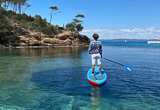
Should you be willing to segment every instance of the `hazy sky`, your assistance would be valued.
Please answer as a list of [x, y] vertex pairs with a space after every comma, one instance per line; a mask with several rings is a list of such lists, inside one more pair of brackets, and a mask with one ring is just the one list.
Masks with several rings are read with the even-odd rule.
[[86, 35], [91, 38], [92, 34], [94, 33], [98, 33], [102, 39], [118, 39], [122, 38], [135, 39], [143, 39], [156, 38], [160, 38], [160, 0], [29, 0], [28, 3], [32, 6], [27, 9], [26, 13], [33, 16], [37, 14], [41, 15], [43, 18], [47, 18], [48, 22], [50, 19], [50, 11], [49, 7], [52, 6], [57, 6], [61, 12], [62, 13], [55, 13], [53, 16], [52, 24], [56, 25], [57, 24], [61, 26], [70, 22], [72, 22], [72, 19], [78, 14], [84, 14], [86, 18], [80, 19], [84, 21], [83, 23], [84, 29], [81, 33]]

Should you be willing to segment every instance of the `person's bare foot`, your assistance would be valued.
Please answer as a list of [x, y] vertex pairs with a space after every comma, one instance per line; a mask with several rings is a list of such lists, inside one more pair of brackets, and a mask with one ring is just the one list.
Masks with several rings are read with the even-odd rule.
[[92, 75], [93, 77], [94, 73], [93, 71], [91, 75]]

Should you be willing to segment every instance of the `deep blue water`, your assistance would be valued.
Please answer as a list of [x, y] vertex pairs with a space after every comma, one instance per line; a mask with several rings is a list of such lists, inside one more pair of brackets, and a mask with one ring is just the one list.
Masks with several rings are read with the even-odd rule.
[[58, 110], [62, 109], [67, 110], [158, 110], [160, 107], [160, 45], [153, 45], [133, 43], [103, 43], [103, 57], [104, 57], [131, 67], [134, 68], [132, 72], [127, 71], [124, 67], [118, 65], [108, 61], [102, 59], [102, 67], [106, 72], [108, 77], [107, 82], [105, 85], [99, 87], [95, 87], [89, 84], [87, 80], [87, 72], [91, 66], [91, 59], [88, 53], [88, 47], [63, 47], [35, 49], [0, 49], [0, 110], [3, 109], [40, 110]]

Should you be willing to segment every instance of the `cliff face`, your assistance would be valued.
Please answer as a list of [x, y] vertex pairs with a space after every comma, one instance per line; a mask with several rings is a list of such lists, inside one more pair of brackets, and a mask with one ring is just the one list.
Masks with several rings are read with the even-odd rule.
[[0, 44], [6, 46], [6, 47], [11, 46], [82, 46], [89, 45], [90, 41], [90, 40], [87, 36], [78, 34], [78, 33], [67, 31], [61, 31], [63, 32], [57, 35], [45, 35], [39, 32], [36, 32], [28, 30], [21, 28], [15, 28], [12, 35], [8, 36], [6, 40], [4, 41], [7, 43], [3, 44]]

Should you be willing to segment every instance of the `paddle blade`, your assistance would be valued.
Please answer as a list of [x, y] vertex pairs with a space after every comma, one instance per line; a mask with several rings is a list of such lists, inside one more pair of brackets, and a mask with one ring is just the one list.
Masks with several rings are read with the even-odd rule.
[[124, 65], [124, 66], [128, 71], [132, 71], [132, 68], [128, 66]]

